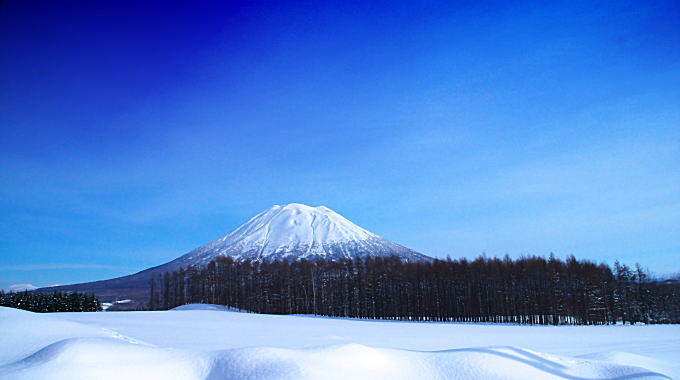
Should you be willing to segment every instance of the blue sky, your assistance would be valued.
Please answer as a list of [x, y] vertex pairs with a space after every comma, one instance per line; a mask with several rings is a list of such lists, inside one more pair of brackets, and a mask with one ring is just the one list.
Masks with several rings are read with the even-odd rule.
[[327, 206], [373, 232], [431, 256], [474, 257], [478, 255], [569, 254], [598, 261], [640, 263], [661, 274], [680, 272], [680, 57], [680, 5], [675, 1], [549, 2], [380, 2], [369, 5], [326, 2], [322, 5], [241, 3], [165, 6], [120, 2], [111, 5], [38, 3], [9, 0], [0, 5], [0, 241], [0, 288], [14, 283], [59, 284], [96, 280], [132, 273], [165, 262], [223, 234], [271, 205], [294, 202]]

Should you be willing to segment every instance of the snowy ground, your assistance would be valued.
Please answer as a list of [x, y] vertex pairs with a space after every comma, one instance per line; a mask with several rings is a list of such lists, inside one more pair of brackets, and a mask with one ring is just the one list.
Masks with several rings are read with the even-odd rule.
[[155, 379], [352, 379], [356, 378], [383, 379], [647, 379], [680, 378], [680, 326], [563, 326], [559, 327], [369, 321], [301, 316], [280, 316], [240, 313], [217, 306], [188, 307], [176, 311], [37, 314], [0, 307], [0, 379], [85, 379], [98, 378]]

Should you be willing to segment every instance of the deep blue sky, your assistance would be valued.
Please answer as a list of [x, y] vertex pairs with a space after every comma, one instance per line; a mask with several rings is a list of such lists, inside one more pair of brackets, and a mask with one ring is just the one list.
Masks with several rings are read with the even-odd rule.
[[119, 1], [112, 5], [11, 1], [0, 6], [0, 287], [25, 282], [43, 285], [89, 281], [131, 273], [172, 259], [223, 234], [269, 206], [293, 202], [327, 206], [373, 232], [429, 255], [452, 256], [546, 254], [642, 264], [657, 273], [680, 273], [680, 6], [677, 1], [434, 3], [416, 2], [303, 6], [299, 3], [155, 6]]

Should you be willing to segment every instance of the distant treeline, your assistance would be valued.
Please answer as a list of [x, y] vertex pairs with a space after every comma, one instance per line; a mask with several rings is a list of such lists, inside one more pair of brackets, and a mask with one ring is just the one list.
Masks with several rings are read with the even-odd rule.
[[201, 270], [190, 267], [154, 279], [151, 283], [150, 309], [166, 309], [188, 303], [206, 303], [221, 304], [259, 313], [284, 314], [308, 314], [375, 319], [474, 322], [505, 322], [527, 324], [604, 324], [645, 322], [650, 323], [680, 323], [680, 284], [676, 281], [654, 281], [637, 265], [635, 269], [618, 263], [613, 267], [571, 257], [565, 260], [555, 258], [527, 257], [514, 260], [507, 257], [503, 259], [481, 257], [474, 260], [436, 260], [431, 263], [405, 263], [396, 258], [374, 258], [340, 261], [240, 262], [228, 257], [220, 257]]
[[0, 306], [4, 306], [36, 312], [74, 312], [97, 311], [101, 310], [101, 303], [95, 295], [75, 292], [54, 292], [50, 293], [32, 292], [26, 291], [22, 292], [6, 293], [0, 291]]

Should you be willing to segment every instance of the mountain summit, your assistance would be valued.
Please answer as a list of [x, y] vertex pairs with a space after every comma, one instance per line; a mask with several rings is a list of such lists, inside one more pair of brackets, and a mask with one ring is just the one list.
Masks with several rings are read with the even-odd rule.
[[128, 298], [142, 302], [148, 298], [148, 289], [151, 278], [162, 274], [191, 266], [202, 268], [219, 256], [230, 256], [237, 260], [246, 260], [261, 261], [315, 259], [335, 260], [374, 257], [389, 257], [394, 256], [408, 262], [431, 261], [429, 257], [380, 237], [358, 226], [325, 206], [313, 207], [301, 204], [293, 203], [284, 206], [276, 205], [258, 214], [226, 235], [195, 249], [173, 261], [127, 276], [95, 282], [46, 288], [40, 290], [53, 290], [91, 292], [97, 294], [105, 302], [118, 299]]
[[194, 250], [172, 262], [176, 266], [203, 266], [218, 256], [230, 256], [238, 260], [249, 259], [259, 261], [314, 259], [336, 260], [346, 258], [356, 258], [396, 256], [405, 261], [428, 261], [429, 257], [387, 240], [360, 227], [325, 206], [313, 207], [301, 204], [294, 203], [283, 206], [276, 205], [255, 216], [228, 234]]

